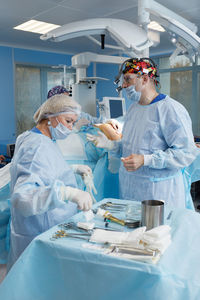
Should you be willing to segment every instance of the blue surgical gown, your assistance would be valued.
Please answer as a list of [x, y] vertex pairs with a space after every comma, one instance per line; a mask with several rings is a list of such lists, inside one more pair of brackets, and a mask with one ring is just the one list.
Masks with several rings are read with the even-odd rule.
[[141, 105], [137, 103], [132, 104], [126, 116], [123, 131], [123, 136], [121, 141], [118, 145], [118, 155], [126, 157], [132, 154], [142, 154], [146, 157], [147, 164], [141, 167], [137, 171], [127, 172], [122, 163], [121, 164], [119, 171], [120, 198], [125, 199], [131, 199], [139, 201], [152, 199], [163, 200], [169, 205], [175, 207], [185, 207], [186, 195], [182, 171], [184, 167], [189, 166], [194, 160], [199, 153], [199, 149], [195, 146], [192, 129], [191, 120], [187, 111], [182, 105], [168, 96], [163, 99], [150, 105]]
[[60, 199], [60, 186], [66, 186], [77, 187], [76, 180], [73, 171], [65, 161], [56, 143], [46, 136], [42, 134], [31, 131], [26, 131], [17, 138], [14, 156], [11, 165], [11, 217], [11, 245], [8, 265], [11, 266], [31, 241], [34, 237], [47, 230], [51, 227], [61, 222], [65, 221], [77, 212], [77, 205], [71, 202], [66, 203]]

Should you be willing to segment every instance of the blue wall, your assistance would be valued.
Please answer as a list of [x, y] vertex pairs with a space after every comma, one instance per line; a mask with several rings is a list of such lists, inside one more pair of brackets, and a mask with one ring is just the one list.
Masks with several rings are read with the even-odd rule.
[[20, 49], [14, 49], [14, 62], [29, 63], [41, 64], [54, 65], [65, 64], [70, 66], [71, 64], [71, 55], [68, 55], [53, 53], [39, 51]]
[[0, 104], [1, 102], [0, 111], [0, 154], [6, 154], [6, 149], [5, 145], [10, 143], [14, 143], [16, 138], [15, 133], [16, 129], [15, 124], [15, 99], [14, 101], [15, 93], [15, 63], [26, 63], [54, 65], [63, 64], [71, 65], [71, 56], [69, 55], [30, 50], [20, 49], [10, 47], [6, 47], [0, 46], [0, 86], [1, 96]]
[[100, 80], [98, 81], [96, 91], [97, 89], [97, 99], [102, 100], [102, 97], [106, 96], [111, 97], [118, 97], [118, 93], [116, 91], [116, 85], [114, 85], [115, 76], [117, 76], [119, 71], [119, 65], [107, 64], [98, 63], [96, 67], [96, 73], [98, 77], [101, 77], [109, 79], [109, 81]]
[[[71, 55], [67, 55], [33, 50], [20, 49], [16, 48], [0, 46], [0, 88], [1, 96], [0, 104], [1, 102], [0, 111], [0, 154], [6, 154], [6, 149], [5, 145], [10, 143], [14, 143], [16, 138], [15, 133], [16, 129], [15, 120], [15, 88], [15, 63], [26, 63], [35, 64], [54, 65], [65, 64], [69, 66], [71, 65]], [[97, 88], [97, 99], [102, 100], [102, 96], [118, 96], [115, 90], [114, 83], [113, 85], [114, 78], [118, 73], [118, 66], [109, 64], [96, 64], [96, 76], [100, 77], [104, 77], [110, 79], [109, 81], [98, 81]], [[93, 64], [88, 68], [87, 75], [89, 76], [93, 76]]]
[[[13, 62], [13, 49], [6, 47], [0, 47], [0, 103], [0, 144], [8, 143], [12, 143], [13, 139], [15, 139], [15, 120], [14, 99], [14, 78], [13, 69], [14, 71]], [[0, 150], [1, 153], [1, 147]]]

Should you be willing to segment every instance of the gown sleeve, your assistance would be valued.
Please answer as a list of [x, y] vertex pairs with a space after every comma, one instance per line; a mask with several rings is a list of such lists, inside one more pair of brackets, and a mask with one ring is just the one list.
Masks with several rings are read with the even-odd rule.
[[[15, 153], [13, 161], [11, 164], [11, 175], [12, 197], [12, 206], [16, 209], [25, 217], [41, 214], [47, 211], [63, 205], [63, 201], [61, 200], [60, 187], [67, 184], [66, 183], [69, 176], [69, 185], [73, 186], [71, 179], [71, 171], [63, 173], [63, 166], [64, 160], [59, 160], [55, 152], [48, 146], [43, 145], [23, 145], [23, 143], [17, 153]], [[60, 174], [64, 174], [65, 177], [62, 181], [62, 176], [58, 177], [60, 169], [61, 170]], [[32, 144], [36, 143], [35, 139]]]
[[191, 120], [188, 113], [184, 107], [180, 104], [173, 101], [168, 106], [164, 105], [161, 106], [159, 111], [160, 125], [163, 136], [168, 146], [167, 150], [157, 150], [152, 154], [148, 155], [144, 155], [144, 165], [153, 168], [161, 169], [164, 168], [182, 168], [187, 166], [191, 164], [195, 159], [199, 152], [195, 145], [194, 140], [192, 129], [192, 125]]

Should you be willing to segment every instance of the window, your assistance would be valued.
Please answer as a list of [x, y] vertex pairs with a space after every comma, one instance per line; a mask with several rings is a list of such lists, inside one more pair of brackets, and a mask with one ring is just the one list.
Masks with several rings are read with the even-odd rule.
[[15, 87], [16, 95], [15, 101], [16, 115], [16, 125], [17, 135], [28, 129], [30, 129], [34, 126], [33, 117], [34, 113], [41, 104], [41, 94], [40, 69], [38, 68], [16, 66], [16, 89]]
[[171, 72], [161, 73], [160, 76], [161, 92], [165, 94], [169, 95], [174, 99], [178, 101], [185, 106], [191, 117], [192, 115], [192, 71], [179, 71], [175, 72]]
[[191, 61], [187, 57], [183, 55], [180, 55], [171, 61], [169, 58], [170, 57], [163, 57], [159, 58], [159, 68], [161, 69], [178, 68], [192, 66], [192, 65]]
[[197, 108], [196, 112], [197, 126], [198, 130], [197, 131], [197, 135], [200, 136], [200, 120], [199, 116], [200, 110], [200, 73], [199, 71], [197, 78], [198, 78], [197, 85], [198, 89], [197, 96], [198, 101], [197, 102]]
[[182, 55], [175, 57], [173, 63], [169, 61], [169, 57], [157, 57], [154, 59], [157, 63], [159, 67], [160, 78], [160, 82], [161, 86], [160, 92], [166, 94], [170, 96], [181, 103], [187, 110], [190, 116], [192, 121], [193, 131], [194, 135], [200, 136], [200, 123], [198, 113], [200, 110], [200, 75], [200, 67], [197, 61], [197, 64], [192, 64], [190, 60], [186, 57]]
[[63, 67], [58, 68], [54, 68], [41, 66], [29, 66], [25, 65], [17, 64], [15, 68], [15, 99], [16, 121], [16, 136], [17, 136], [24, 131], [32, 128], [35, 124], [33, 120], [33, 116], [35, 112], [38, 108], [46, 99], [48, 90], [57, 85], [65, 85], [69, 89], [71, 85], [75, 80], [75, 70], [70, 68], [69, 70], [67, 69], [65, 73], [65, 79], [64, 76]]

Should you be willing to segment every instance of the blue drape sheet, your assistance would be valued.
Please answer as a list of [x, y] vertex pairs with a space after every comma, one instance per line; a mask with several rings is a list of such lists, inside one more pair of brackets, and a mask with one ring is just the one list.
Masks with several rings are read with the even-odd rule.
[[[108, 256], [97, 250], [82, 247], [85, 241], [65, 238], [54, 241], [49, 240], [54, 232], [58, 230], [56, 226], [34, 239], [10, 271], [0, 286], [0, 299], [13, 300], [30, 300], [34, 299], [45, 300], [72, 300], [86, 299], [89, 300], [110, 300], [119, 299], [128, 300], [132, 299], [145, 300], [149, 299], [154, 300], [195, 300], [200, 299], [200, 262], [199, 257], [200, 233], [200, 218], [199, 214], [193, 211], [185, 209], [178, 209], [173, 211], [169, 220], [166, 219], [169, 214], [169, 210], [165, 211], [165, 223], [172, 227], [172, 243], [156, 265]], [[73, 217], [73, 221], [84, 221], [82, 212]], [[119, 201], [111, 199], [105, 199], [101, 202], [110, 201]]]
[[0, 264], [4, 264], [7, 262], [7, 258], [9, 249], [10, 226], [9, 227], [10, 215], [10, 185], [9, 183], [0, 189]]

